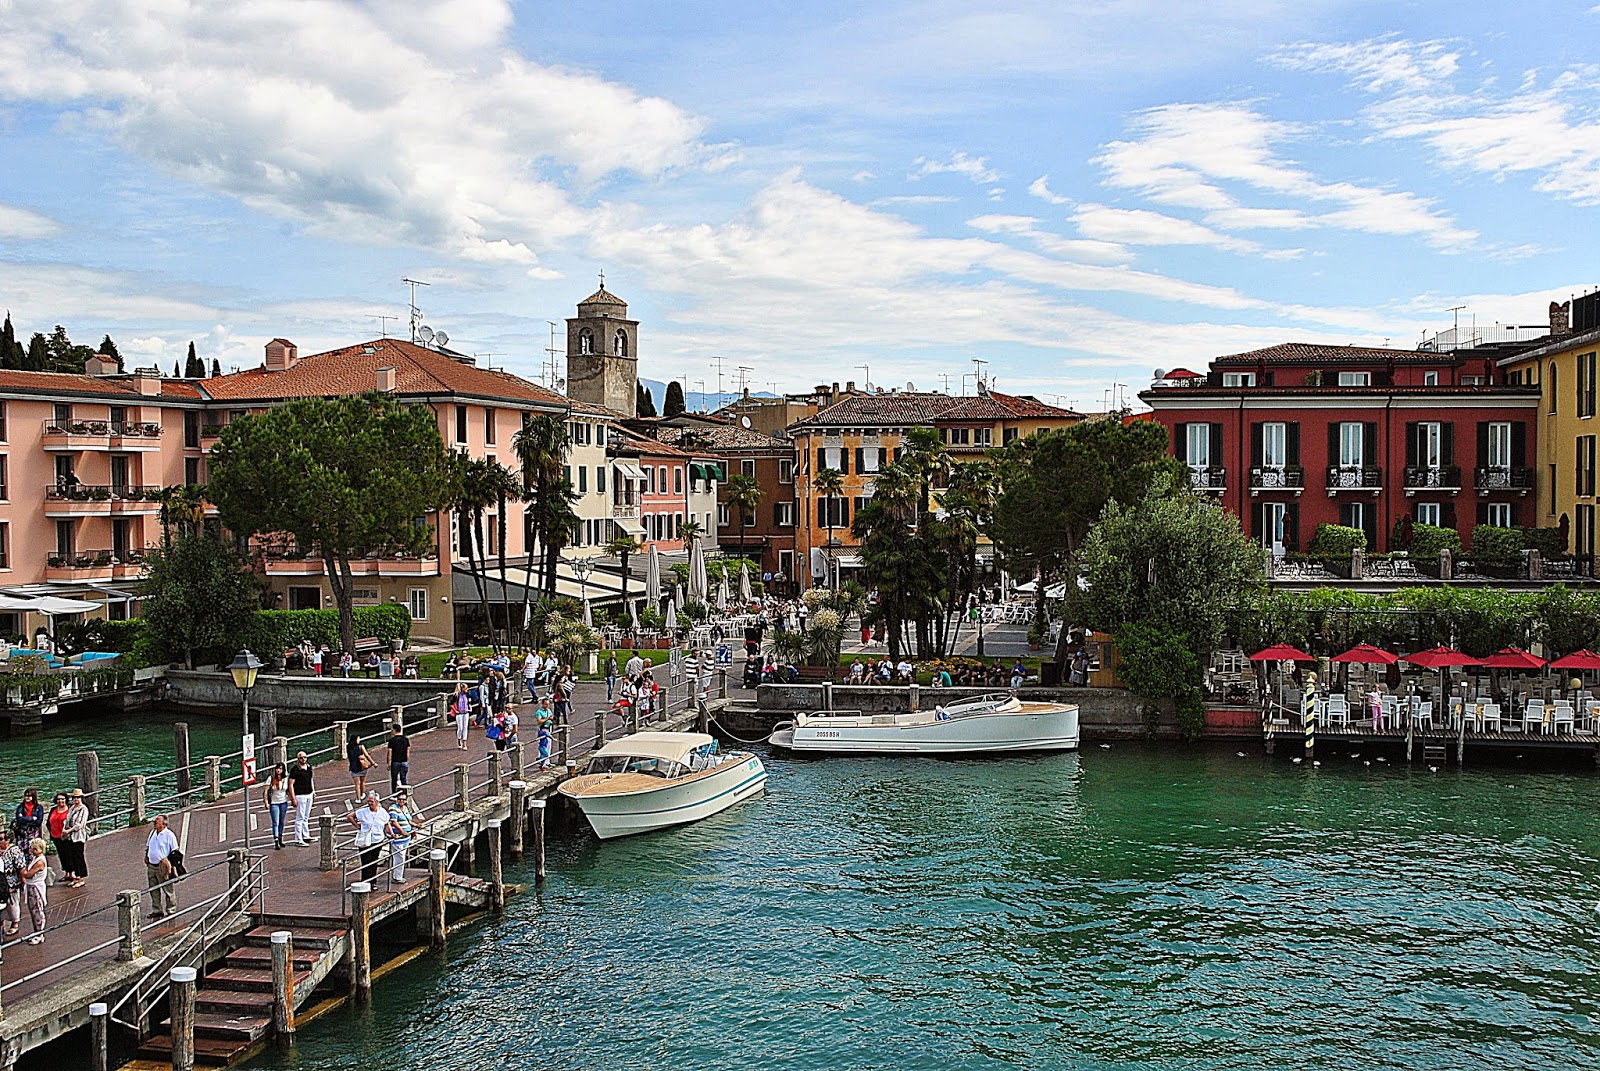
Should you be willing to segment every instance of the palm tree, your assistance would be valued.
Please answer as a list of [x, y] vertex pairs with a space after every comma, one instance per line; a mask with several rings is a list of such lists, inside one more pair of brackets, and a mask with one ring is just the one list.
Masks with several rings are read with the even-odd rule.
[[696, 521], [689, 519], [680, 524], [678, 531], [680, 536], [687, 546], [692, 544], [703, 535], [703, 527]]
[[564, 530], [570, 533], [573, 495], [564, 475], [568, 446], [567, 426], [559, 416], [545, 414], [529, 417], [513, 438], [512, 447], [521, 467], [525, 502], [529, 503], [524, 515], [528, 537], [530, 574], [533, 569], [533, 546], [536, 538], [543, 551], [541, 586], [546, 593], [555, 594], [560, 551], [568, 543], [562, 536]]
[[764, 492], [755, 477], [740, 474], [731, 476], [724, 486], [724, 496], [729, 504], [737, 507], [739, 519], [739, 550], [741, 559], [746, 556], [746, 550], [744, 530], [746, 520], [757, 506]]
[[470, 575], [473, 579], [486, 625], [490, 626], [490, 638], [493, 645], [493, 634], [486, 583], [478, 564], [482, 558], [483, 537], [482, 512], [495, 502], [497, 497], [487, 459], [474, 459], [464, 454], [456, 455], [454, 481], [456, 492], [454, 506], [458, 530], [463, 534], [457, 546], [464, 546]]
[[521, 483], [516, 474], [493, 458], [488, 458], [482, 467], [482, 492], [494, 495], [498, 530], [496, 549], [498, 572], [502, 588], [502, 616], [509, 648], [512, 629], [510, 617], [506, 546], [507, 542], [508, 499], [520, 497], [522, 490]]
[[624, 607], [627, 605], [628, 583], [630, 577], [629, 562], [631, 556], [643, 550], [643, 545], [633, 536], [624, 534], [614, 537], [605, 546], [606, 553], [619, 559], [621, 578], [621, 596]]
[[827, 531], [828, 560], [824, 586], [833, 587], [832, 536], [834, 514], [827, 504], [830, 499], [841, 495], [843, 488], [843, 474], [838, 470], [831, 468], [823, 468], [816, 475], [813, 482]]

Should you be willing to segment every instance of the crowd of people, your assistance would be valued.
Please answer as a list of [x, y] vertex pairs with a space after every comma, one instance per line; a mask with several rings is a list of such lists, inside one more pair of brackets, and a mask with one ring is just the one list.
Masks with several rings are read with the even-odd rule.
[[[40, 800], [37, 788], [28, 787], [9, 821], [0, 831], [0, 918], [5, 936], [18, 936], [24, 912], [32, 927], [29, 944], [42, 944], [49, 884], [59, 884], [74, 888], [83, 886], [89, 878], [85, 855], [91, 820], [81, 789], [57, 793], [48, 809]], [[60, 873], [52, 869], [46, 856], [53, 844]]]
[[414, 654], [402, 656], [398, 653], [381, 654], [375, 650], [362, 655], [346, 651], [334, 651], [326, 644], [315, 644], [308, 640], [285, 652], [284, 660], [285, 667], [290, 670], [306, 670], [317, 676], [332, 676], [337, 674], [347, 679], [360, 675], [370, 678], [386, 677], [417, 679], [421, 665]]

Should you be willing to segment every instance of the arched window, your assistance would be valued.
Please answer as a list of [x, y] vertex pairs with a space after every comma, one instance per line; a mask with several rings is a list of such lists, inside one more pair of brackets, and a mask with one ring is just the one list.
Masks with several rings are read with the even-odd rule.
[[1549, 367], [1548, 383], [1549, 413], [1553, 415], [1557, 413], [1558, 406], [1557, 401], [1557, 366], [1555, 361], [1551, 361]]
[[627, 356], [627, 341], [625, 333], [620, 329], [615, 333], [614, 344], [614, 354], [617, 356]]
[[592, 354], [594, 351], [592, 332], [587, 328], [582, 328], [579, 334], [579, 350], [580, 354]]

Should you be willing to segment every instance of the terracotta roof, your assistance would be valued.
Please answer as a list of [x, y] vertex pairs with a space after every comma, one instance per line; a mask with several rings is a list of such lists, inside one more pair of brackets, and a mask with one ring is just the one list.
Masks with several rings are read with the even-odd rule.
[[205, 394], [219, 400], [264, 400], [356, 394], [376, 390], [376, 373], [381, 368], [395, 368], [399, 395], [428, 395], [449, 394], [487, 398], [566, 409], [567, 399], [538, 385], [504, 371], [480, 368], [404, 340], [385, 338], [302, 357], [287, 371], [268, 371], [264, 366], [203, 381]]
[[1316, 343], [1281, 343], [1251, 351], [1218, 357], [1212, 362], [1214, 367], [1227, 366], [1254, 366], [1263, 362], [1268, 366], [1287, 364], [1362, 363], [1366, 364], [1405, 363], [1454, 364], [1465, 356], [1461, 351], [1444, 353], [1376, 347], [1353, 346]]
[[1073, 411], [1049, 406], [1029, 397], [1008, 395], [991, 391], [981, 395], [952, 396], [936, 392], [898, 392], [851, 395], [812, 416], [796, 422], [795, 426], [875, 426], [930, 425], [938, 421], [965, 420], [997, 420], [1023, 418], [1045, 418], [1078, 419], [1081, 415]]
[[688, 437], [693, 441], [697, 439], [704, 440], [706, 448], [712, 450], [732, 450], [777, 449], [787, 451], [792, 449], [791, 444], [755, 430], [736, 426], [719, 424], [694, 427], [660, 427], [659, 434], [662, 442], [675, 444]]
[[154, 396], [139, 394], [131, 374], [103, 377], [77, 373], [44, 372], [17, 370], [0, 370], [0, 391], [22, 391], [41, 394], [81, 394], [105, 396], [121, 401], [152, 403], [162, 398], [199, 400], [205, 396], [195, 381], [161, 379], [161, 393]]
[[626, 414], [601, 404], [578, 399], [567, 398], [567, 404], [571, 407], [571, 412], [614, 420], [628, 419]]
[[605, 304], [626, 307], [626, 302], [607, 290], [602, 284], [596, 292], [579, 303], [579, 305]]
[[675, 446], [638, 434], [618, 425], [612, 425], [607, 437], [607, 453], [620, 451], [661, 456], [691, 457], [696, 456]]

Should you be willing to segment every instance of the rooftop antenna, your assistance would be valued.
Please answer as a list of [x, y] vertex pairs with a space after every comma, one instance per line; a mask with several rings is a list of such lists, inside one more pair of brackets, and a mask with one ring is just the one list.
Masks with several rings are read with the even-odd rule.
[[718, 355], [712, 359], [716, 362], [717, 372], [717, 380], [718, 394], [717, 408], [720, 408], [722, 404], [723, 386], [723, 364], [725, 357]]
[[864, 372], [864, 387], [869, 393], [872, 388], [870, 373], [870, 367], [867, 363], [853, 367], [861, 368]]
[[949, 383], [950, 375], [942, 372], [939, 376], [943, 383], [943, 391], [947, 396], [949, 393]]
[[1469, 307], [1465, 305], [1459, 305], [1446, 310], [1453, 312], [1453, 323], [1455, 338], [1455, 343], [1459, 345], [1459, 312]]
[[705, 394], [706, 380], [702, 378], [695, 381], [699, 388], [699, 397], [700, 405], [698, 411], [702, 413], [706, 412], [705, 406], [706, 404]]
[[387, 321], [399, 319], [394, 315], [380, 315], [375, 316], [380, 320], [380, 327], [381, 337], [388, 338], [386, 326]]
[[973, 358], [971, 362], [975, 365], [976, 371], [975, 377], [976, 389], [981, 393], [985, 388], [986, 384], [983, 373], [983, 366], [990, 362], [979, 358]]
[[481, 357], [485, 359], [485, 363], [484, 367], [489, 370], [493, 370], [492, 359], [495, 356], [504, 356], [504, 354], [496, 354], [491, 352], [475, 353], [472, 355], [475, 360]]
[[428, 282], [405, 277], [401, 281], [410, 288], [409, 308], [411, 341], [416, 344], [418, 337], [418, 328], [422, 321], [422, 310], [417, 306], [416, 297], [416, 287], [421, 286], [430, 286]]
[[557, 363], [556, 332], [558, 325], [555, 321], [547, 321], [550, 331], [549, 343], [546, 349], [546, 359], [541, 377], [543, 384], [548, 387], [552, 385], [558, 377]]
[[738, 375], [737, 380], [739, 393], [741, 397], [748, 388], [749, 380], [749, 373], [753, 371], [752, 366], [737, 366]]

